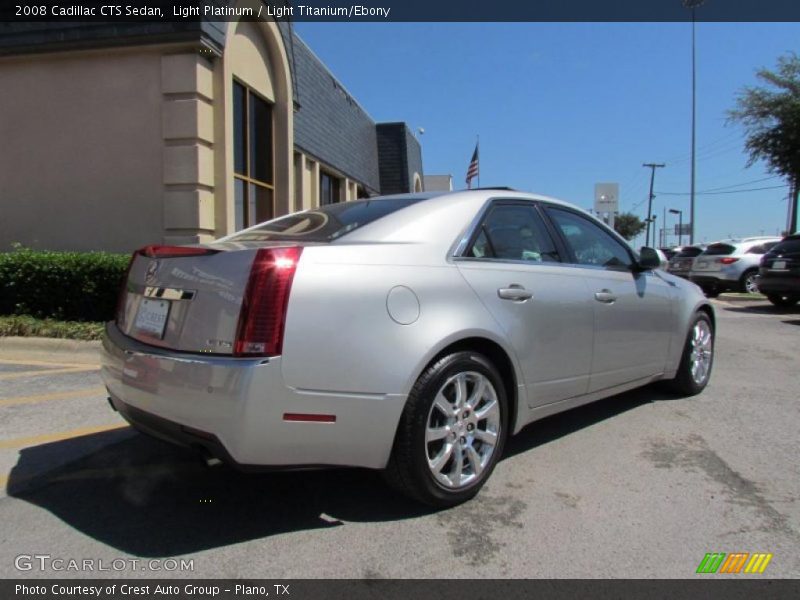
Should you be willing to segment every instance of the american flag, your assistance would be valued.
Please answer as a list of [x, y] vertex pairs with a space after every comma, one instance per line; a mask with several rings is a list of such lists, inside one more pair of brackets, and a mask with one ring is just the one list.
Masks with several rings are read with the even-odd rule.
[[471, 180], [474, 178], [479, 176], [479, 151], [477, 143], [469, 165], [467, 171], [466, 178], [466, 182], [469, 190], [471, 188]]

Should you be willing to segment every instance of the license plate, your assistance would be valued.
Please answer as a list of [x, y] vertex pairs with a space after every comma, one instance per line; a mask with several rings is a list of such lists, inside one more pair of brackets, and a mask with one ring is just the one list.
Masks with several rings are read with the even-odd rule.
[[134, 325], [134, 329], [141, 333], [159, 338], [163, 338], [169, 312], [169, 308], [170, 302], [166, 300], [143, 298], [139, 306]]
[[785, 270], [786, 268], [786, 261], [781, 260], [779, 261], [774, 261], [772, 264], [771, 268], [774, 270]]

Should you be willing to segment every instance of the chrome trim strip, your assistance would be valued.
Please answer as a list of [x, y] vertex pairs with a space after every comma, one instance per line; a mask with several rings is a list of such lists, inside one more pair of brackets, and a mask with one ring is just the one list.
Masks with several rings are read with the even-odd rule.
[[170, 288], [150, 286], [145, 286], [143, 294], [145, 297], [169, 300], [192, 300], [194, 297], [196, 292], [193, 290], [185, 290], [174, 288]]

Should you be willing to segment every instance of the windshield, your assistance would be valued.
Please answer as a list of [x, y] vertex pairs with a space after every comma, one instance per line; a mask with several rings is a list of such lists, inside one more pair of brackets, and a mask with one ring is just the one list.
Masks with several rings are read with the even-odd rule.
[[297, 213], [271, 220], [226, 238], [226, 241], [242, 242], [261, 241], [298, 241], [321, 242], [332, 241], [392, 213], [422, 200], [418, 197], [404, 197], [402, 198], [383, 198], [353, 201], [323, 206], [314, 210]]

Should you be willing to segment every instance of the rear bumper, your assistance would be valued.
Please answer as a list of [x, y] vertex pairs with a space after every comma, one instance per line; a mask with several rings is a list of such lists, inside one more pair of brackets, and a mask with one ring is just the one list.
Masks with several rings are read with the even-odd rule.
[[[335, 391], [301, 390], [285, 386], [281, 372], [281, 358], [255, 359], [173, 353], [142, 344], [123, 335], [113, 323], [108, 323], [104, 337], [101, 374], [115, 408], [136, 428], [147, 434], [182, 445], [200, 448], [213, 456], [239, 467], [352, 466], [383, 468], [388, 461], [397, 425], [405, 403], [405, 396], [393, 394], [359, 394]], [[333, 423], [286, 420], [288, 415], [333, 415]]]
[[800, 277], [773, 276], [767, 275], [759, 275], [756, 281], [760, 292], [767, 294], [785, 294], [800, 295]]

